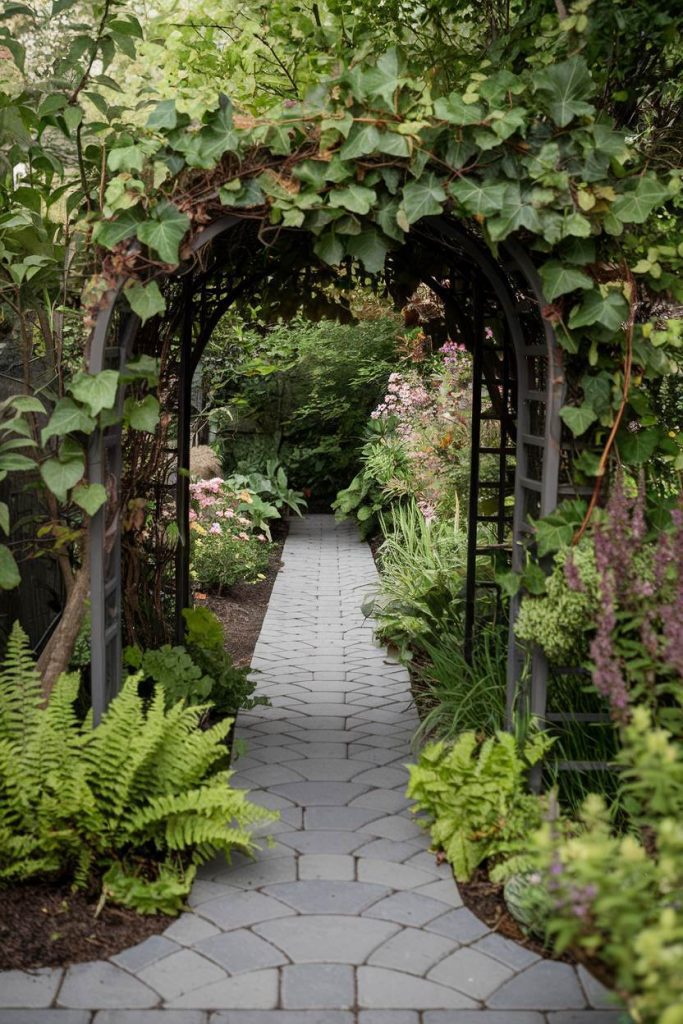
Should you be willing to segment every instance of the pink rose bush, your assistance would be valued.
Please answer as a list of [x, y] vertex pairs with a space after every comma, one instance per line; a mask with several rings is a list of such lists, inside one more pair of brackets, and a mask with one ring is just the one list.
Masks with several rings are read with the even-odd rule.
[[257, 521], [249, 515], [249, 509], [256, 504], [254, 494], [244, 489], [237, 491], [221, 478], [217, 477], [209, 480], [192, 483], [190, 487], [191, 575], [196, 586], [202, 589], [235, 585], [239, 582], [254, 582], [262, 576], [268, 564], [271, 546], [264, 532], [261, 518]]

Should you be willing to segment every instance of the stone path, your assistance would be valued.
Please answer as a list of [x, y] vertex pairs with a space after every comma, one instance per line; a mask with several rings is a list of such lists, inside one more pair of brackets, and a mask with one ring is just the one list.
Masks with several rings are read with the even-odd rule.
[[281, 811], [281, 819], [271, 830], [276, 841], [252, 862], [238, 857], [230, 868], [220, 861], [204, 867], [190, 897], [191, 912], [183, 914], [164, 932], [112, 958], [69, 968], [0, 973], [0, 1024], [616, 1024], [619, 1014], [610, 1007], [606, 992], [581, 969], [544, 960], [495, 934], [463, 906], [448, 867], [436, 864], [404, 798], [410, 738], [417, 724], [406, 672], [372, 642], [372, 625], [359, 611], [363, 594], [377, 579], [372, 556], [350, 525], [336, 525], [330, 516], [313, 516], [293, 523], [255, 656], [260, 692], [269, 696], [273, 706], [239, 716], [239, 736], [248, 742], [248, 753], [237, 762], [236, 782], [252, 789], [258, 802]]

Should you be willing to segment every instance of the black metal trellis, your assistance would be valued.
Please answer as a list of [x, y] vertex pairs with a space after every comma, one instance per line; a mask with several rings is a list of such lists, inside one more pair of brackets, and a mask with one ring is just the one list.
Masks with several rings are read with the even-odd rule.
[[[466, 593], [466, 645], [470, 651], [476, 625], [477, 592], [491, 582], [477, 579], [477, 565], [483, 555], [507, 550], [514, 569], [523, 568], [525, 544], [532, 538], [528, 516], [544, 516], [554, 509], [561, 491], [561, 423], [559, 415], [565, 389], [561, 355], [551, 325], [539, 315], [544, 299], [532, 261], [519, 245], [507, 244], [500, 262], [465, 227], [443, 217], [426, 219], [414, 228], [403, 252], [418, 276], [443, 299], [448, 323], [462, 335], [474, 357], [472, 460], [468, 514], [469, 542]], [[96, 722], [121, 683], [121, 620], [120, 525], [117, 508], [121, 468], [121, 428], [113, 428], [93, 437], [89, 456], [91, 481], [105, 483], [110, 498], [106, 507], [93, 517], [90, 530], [93, 704]], [[182, 610], [189, 602], [189, 457], [191, 380], [202, 352], [220, 318], [241, 292], [258, 286], [265, 274], [226, 279], [225, 264], [218, 259], [202, 267], [185, 266], [180, 321], [180, 397], [178, 413], [178, 458], [177, 497], [179, 540], [176, 568], [176, 633], [182, 637]], [[91, 342], [91, 373], [112, 365], [122, 370], [133, 349], [139, 320], [130, 314], [115, 325], [121, 281], [98, 317]], [[531, 712], [545, 718], [548, 668], [541, 650], [533, 651], [527, 692]], [[512, 601], [508, 662], [508, 717], [512, 710], [522, 676], [525, 654], [515, 641], [512, 626], [520, 598]], [[231, 215], [211, 225], [194, 240], [194, 254], [211, 253], [211, 243], [241, 222]], [[483, 446], [481, 432], [483, 402], [490, 403], [483, 416], [498, 423], [498, 443]], [[480, 479], [481, 456], [496, 465], [496, 478]], [[481, 510], [482, 493], [497, 495], [495, 515]], [[485, 522], [494, 533], [493, 543], [479, 543], [478, 527]], [[447, 270], [438, 280], [431, 267], [435, 253]], [[426, 255], [423, 267], [414, 265], [421, 246]], [[492, 341], [486, 338], [486, 326], [494, 324]]]

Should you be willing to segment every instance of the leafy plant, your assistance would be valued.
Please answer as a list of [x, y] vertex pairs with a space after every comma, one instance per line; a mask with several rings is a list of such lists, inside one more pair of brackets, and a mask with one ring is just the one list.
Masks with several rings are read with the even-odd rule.
[[250, 827], [273, 818], [272, 814], [248, 802], [244, 792], [230, 788], [224, 741], [230, 727], [229, 718], [203, 732], [197, 728], [203, 709], [177, 704], [168, 709], [161, 689], [147, 702], [138, 694], [139, 676], [130, 676], [98, 726], [93, 729], [89, 717], [81, 723], [73, 712], [80, 679], [75, 675], [61, 676], [45, 706], [25, 634], [15, 623], [2, 669], [0, 689], [0, 881], [4, 883], [33, 877], [68, 874], [77, 887], [97, 886], [105, 899], [131, 906], [144, 913], [180, 911], [199, 865], [217, 853], [254, 849]]
[[421, 752], [418, 763], [409, 767], [410, 779], [407, 795], [417, 802], [418, 809], [426, 812], [434, 848], [444, 851], [458, 880], [467, 881], [478, 866], [486, 860], [491, 862], [493, 879], [501, 880], [519, 870], [528, 858], [528, 836], [541, 823], [543, 804], [539, 798], [526, 792], [527, 777], [530, 767], [540, 761], [552, 745], [552, 739], [544, 732], [537, 732], [521, 744], [509, 733], [500, 731], [487, 738], [470, 731], [460, 735], [452, 745], [441, 742], [429, 744]]

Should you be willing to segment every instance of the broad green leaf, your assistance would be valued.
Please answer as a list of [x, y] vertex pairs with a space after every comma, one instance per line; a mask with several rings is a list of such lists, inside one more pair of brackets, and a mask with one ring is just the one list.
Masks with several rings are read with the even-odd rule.
[[594, 93], [594, 85], [584, 58], [574, 57], [566, 61], [534, 72], [534, 85], [541, 96], [544, 107], [554, 122], [561, 127], [566, 127], [576, 116], [589, 115], [594, 112], [594, 106], [586, 101]]
[[320, 160], [305, 160], [295, 166], [292, 173], [297, 178], [306, 184], [310, 185], [317, 190], [321, 190], [325, 186], [328, 163]]
[[149, 384], [154, 385], [158, 383], [160, 368], [160, 359], [144, 354], [142, 354], [135, 359], [128, 362], [125, 371], [123, 375], [126, 380], [146, 380]]
[[456, 125], [464, 126], [478, 124], [484, 119], [484, 112], [482, 106], [477, 103], [465, 103], [461, 94], [453, 92], [447, 98], [441, 97], [436, 100], [434, 107], [435, 116], [440, 119]]
[[550, 516], [535, 523], [537, 547], [537, 555], [541, 558], [550, 553], [557, 551], [571, 543], [575, 530], [575, 526], [557, 517]]
[[608, 291], [604, 297], [599, 290], [593, 290], [583, 299], [582, 303], [573, 308], [568, 323], [570, 330], [598, 324], [612, 331], [616, 331], [620, 329], [628, 316], [629, 307], [623, 295], [613, 290]]
[[374, 125], [354, 125], [347, 140], [340, 150], [340, 157], [344, 160], [352, 160], [376, 152], [380, 141], [380, 133]]
[[62, 502], [67, 501], [67, 491], [82, 479], [85, 469], [85, 459], [81, 456], [63, 462], [56, 458], [51, 458], [41, 464], [40, 472], [44, 482], [50, 491]]
[[370, 97], [380, 96], [388, 106], [393, 109], [395, 102], [395, 94], [401, 83], [401, 66], [397, 50], [392, 48], [381, 56], [372, 67], [363, 74], [363, 86]]
[[386, 256], [389, 246], [382, 236], [375, 230], [371, 228], [362, 231], [359, 235], [350, 237], [347, 243], [347, 249], [350, 254], [360, 259], [369, 273], [378, 273], [383, 269]]
[[344, 257], [345, 253], [344, 246], [332, 230], [321, 235], [316, 242], [314, 246], [314, 253], [324, 262], [330, 265], [338, 265]]
[[155, 251], [163, 262], [174, 265], [178, 263], [179, 255], [179, 246], [189, 227], [190, 223], [188, 216], [180, 211], [173, 203], [163, 200], [154, 210], [153, 219], [142, 223], [138, 226], [137, 233], [138, 239]]
[[522, 194], [519, 184], [512, 184], [505, 187], [503, 204], [498, 214], [487, 222], [490, 236], [493, 241], [498, 241], [507, 237], [522, 226], [534, 232], [540, 228], [540, 222], [538, 212], [527, 200]]
[[174, 99], [167, 99], [158, 102], [150, 114], [147, 121], [147, 128], [151, 130], [173, 129], [176, 127], [178, 118]]
[[158, 424], [160, 407], [158, 401], [153, 395], [147, 395], [141, 402], [129, 397], [125, 402], [124, 413], [125, 420], [131, 428], [149, 433], [154, 433]]
[[34, 412], [39, 413], [44, 413], [45, 409], [41, 401], [37, 397], [26, 395], [16, 395], [1, 404], [3, 407], [7, 406], [15, 409], [20, 413]]
[[408, 224], [415, 223], [424, 217], [440, 214], [447, 197], [437, 177], [430, 173], [405, 185], [402, 195], [402, 207]]
[[633, 432], [623, 431], [618, 436], [617, 444], [621, 458], [629, 465], [640, 465], [646, 462], [652, 456], [659, 444], [661, 434], [658, 428], [654, 427], [649, 429], [639, 429]]
[[109, 170], [114, 173], [118, 171], [143, 171], [145, 160], [145, 154], [143, 148], [137, 145], [129, 145], [111, 149], [107, 158], [107, 165]]
[[543, 265], [540, 269], [540, 275], [542, 280], [545, 299], [550, 302], [562, 295], [577, 289], [583, 289], [592, 288], [594, 283], [592, 279], [577, 267], [562, 263], [556, 260], [551, 260]]
[[408, 138], [395, 132], [385, 131], [380, 136], [377, 146], [377, 150], [382, 153], [399, 158], [406, 158], [410, 156], [411, 150], [411, 144]]
[[469, 177], [461, 177], [450, 184], [448, 188], [449, 192], [463, 207], [468, 214], [488, 216], [499, 212], [503, 205], [507, 185], [501, 183], [487, 182], [481, 182]]
[[401, 209], [397, 197], [389, 200], [385, 198], [376, 213], [376, 221], [387, 236], [399, 242], [403, 242], [405, 235], [405, 231], [408, 230], [409, 226], [404, 213]]
[[142, 212], [137, 210], [126, 210], [117, 216], [116, 220], [96, 222], [93, 231], [93, 240], [108, 249], [113, 249], [118, 243], [135, 235], [138, 227], [141, 222]]
[[4, 502], [0, 502], [0, 528], [7, 536], [10, 531], [10, 521], [9, 506]]
[[52, 436], [63, 436], [68, 433], [77, 432], [91, 433], [96, 425], [95, 420], [88, 415], [83, 408], [71, 399], [67, 397], [59, 400], [54, 409], [48, 423], [41, 432], [41, 440], [43, 447]]
[[662, 204], [669, 196], [669, 190], [656, 179], [655, 175], [646, 175], [639, 179], [637, 186], [633, 189], [620, 195], [612, 205], [611, 211], [621, 222], [640, 224], [644, 223], [650, 215], [654, 208]]
[[591, 406], [586, 403], [581, 406], [566, 406], [560, 410], [560, 415], [564, 422], [568, 425], [574, 436], [579, 436], [585, 432], [591, 424], [596, 421], [597, 415]]
[[72, 500], [90, 516], [94, 515], [106, 502], [106, 491], [103, 485], [98, 483], [90, 484], [80, 483], [73, 489], [72, 496]]
[[376, 199], [376, 194], [374, 190], [357, 184], [353, 184], [344, 188], [331, 192], [328, 201], [331, 207], [336, 208], [340, 207], [361, 215], [368, 214]]
[[166, 302], [155, 280], [145, 285], [137, 281], [125, 288], [124, 294], [128, 301], [132, 310], [138, 315], [143, 323], [154, 316], [162, 314], [166, 308]]
[[79, 372], [75, 377], [70, 387], [71, 394], [81, 403], [88, 405], [91, 416], [96, 417], [102, 409], [112, 408], [115, 404], [119, 380], [119, 372], [112, 370], [105, 370], [95, 375]]
[[0, 454], [0, 470], [7, 472], [21, 472], [33, 470], [37, 467], [34, 460], [15, 452], [9, 452]]
[[13, 589], [19, 585], [21, 581], [20, 573], [14, 556], [9, 548], [4, 544], [0, 546], [0, 589], [9, 590]]

